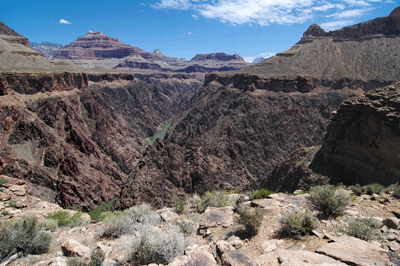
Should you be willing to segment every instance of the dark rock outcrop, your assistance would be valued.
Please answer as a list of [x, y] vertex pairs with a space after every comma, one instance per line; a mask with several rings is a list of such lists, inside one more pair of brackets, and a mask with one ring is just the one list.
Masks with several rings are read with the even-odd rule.
[[392, 184], [400, 181], [400, 160], [399, 156], [400, 152], [400, 83], [380, 89], [368, 92], [363, 96], [354, 98], [344, 102], [340, 107], [336, 114], [333, 116], [329, 125], [322, 150], [324, 161], [328, 163], [334, 163], [354, 172], [354, 176], [346, 178], [349, 183], [358, 183], [363, 184], [377, 182], [386, 185]]
[[[298, 147], [321, 144], [331, 113], [344, 100], [362, 91], [342, 90], [329, 91], [321, 89], [314, 84], [311, 78], [295, 76], [280, 78], [259, 77], [252, 75], [226, 75], [208, 74], [206, 84], [192, 100], [189, 108], [178, 115], [173, 121], [164, 141], [159, 141], [146, 151], [130, 175], [121, 195], [120, 207], [128, 207], [142, 199], [146, 199], [158, 206], [171, 204], [173, 197], [184, 197], [186, 193], [203, 193], [208, 190], [225, 189], [249, 189], [258, 187], [261, 181], [266, 179], [277, 164], [285, 159]], [[274, 86], [267, 83], [273, 81]]]
[[[7, 85], [4, 95], [0, 96], [0, 140], [0, 173], [27, 181], [30, 193], [50, 201], [56, 201], [63, 207], [82, 207], [89, 210], [118, 196], [126, 181], [126, 176], [146, 148], [144, 138], [155, 133], [160, 124], [176, 115], [188, 102], [201, 83], [191, 79], [182, 80], [173, 77], [162, 79], [148, 77], [144, 82], [128, 73], [116, 74], [79, 74], [83, 81], [74, 88], [75, 73], [50, 73], [26, 74], [16, 73], [13, 78], [11, 72], [3, 77]], [[22, 90], [17, 80], [28, 80], [29, 90]], [[43, 85], [40, 79], [46, 79], [51, 86], [43, 93]], [[31, 93], [23, 95], [19, 93], [25, 92]]]
[[398, 83], [387, 87], [371, 91], [362, 96], [356, 97], [343, 102], [333, 116], [329, 125], [322, 148], [316, 147], [302, 148], [296, 151], [286, 160], [277, 165], [271, 175], [261, 186], [275, 190], [292, 192], [298, 189], [306, 190], [315, 185], [330, 183], [361, 184], [380, 183], [384, 185], [389, 185], [400, 181], [400, 164], [399, 153], [400, 133], [399, 129], [400, 119], [400, 84]]
[[230, 55], [223, 53], [212, 53], [210, 54], [198, 54], [190, 60], [191, 62], [200, 61], [210, 60], [223, 61], [229, 61], [234, 60], [241, 61], [244, 63], [245, 63], [244, 59], [237, 54], [231, 55]]

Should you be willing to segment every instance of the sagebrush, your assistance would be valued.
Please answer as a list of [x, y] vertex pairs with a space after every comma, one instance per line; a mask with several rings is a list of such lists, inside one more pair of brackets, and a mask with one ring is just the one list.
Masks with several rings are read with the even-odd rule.
[[349, 194], [342, 186], [336, 187], [332, 185], [328, 184], [327, 185], [312, 187], [309, 192], [310, 196], [306, 199], [312, 207], [318, 211], [320, 211], [324, 216], [331, 217], [335, 217], [343, 214], [344, 210], [350, 202], [350, 198]]
[[290, 212], [284, 213], [280, 219], [282, 226], [280, 230], [280, 234], [285, 236], [289, 236], [300, 237], [312, 233], [310, 232], [316, 228], [318, 222], [316, 218], [311, 211], [307, 210], [303, 211], [298, 209], [295, 209]]
[[1, 259], [5, 258], [8, 254], [12, 253], [21, 252], [24, 254], [39, 254], [47, 252], [52, 239], [51, 235], [43, 230], [42, 224], [38, 221], [36, 217], [30, 217], [18, 220], [13, 220], [6, 222], [0, 223], [0, 255]]
[[378, 230], [380, 226], [379, 222], [375, 219], [371, 217], [358, 217], [355, 219], [349, 219], [346, 221], [348, 225], [343, 231], [348, 235], [367, 241], [369, 241], [375, 239], [379, 233]]
[[258, 232], [263, 220], [263, 213], [261, 208], [254, 208], [248, 207], [240, 206], [236, 209], [240, 217], [236, 218], [236, 222], [242, 226], [243, 226], [243, 231], [250, 236], [255, 236]]

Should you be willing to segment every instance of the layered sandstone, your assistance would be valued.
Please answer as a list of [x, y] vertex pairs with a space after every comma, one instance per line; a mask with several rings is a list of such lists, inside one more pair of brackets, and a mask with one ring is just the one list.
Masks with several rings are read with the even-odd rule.
[[61, 49], [54, 52], [54, 59], [96, 59], [117, 58], [121, 58], [126, 57], [132, 55], [137, 55], [143, 58], [148, 59], [158, 59], [157, 55], [152, 53], [148, 53], [136, 47], [131, 46], [123, 43], [117, 39], [107, 36], [101, 32], [88, 31], [86, 35], [78, 38], [75, 42], [67, 45]]
[[318, 78], [325, 87], [336, 88], [338, 80], [351, 80], [359, 83], [370, 84], [367, 90], [385, 86], [398, 80], [400, 73], [400, 54], [397, 49], [400, 44], [400, 24], [399, 7], [387, 17], [379, 18], [334, 31], [326, 32], [315, 24], [310, 26], [304, 34], [302, 39], [290, 49], [266, 60], [256, 65], [243, 68], [238, 72], [256, 74], [285, 74], [308, 75], [314, 78]]

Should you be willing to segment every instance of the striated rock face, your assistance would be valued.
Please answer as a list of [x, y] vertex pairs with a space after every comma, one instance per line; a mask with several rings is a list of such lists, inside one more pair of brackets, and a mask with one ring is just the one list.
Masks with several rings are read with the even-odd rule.
[[351, 183], [369, 183], [378, 182], [384, 185], [392, 184], [400, 181], [400, 130], [399, 126], [400, 122], [400, 83], [370, 92], [363, 96], [354, 98], [344, 102], [332, 119], [327, 132], [322, 150], [324, 161], [330, 163], [334, 163], [354, 172], [354, 176], [348, 176], [347, 181]]
[[48, 59], [52, 59], [54, 54], [54, 51], [56, 51], [64, 47], [62, 46], [64, 45], [46, 42], [42, 42], [41, 44], [33, 42], [31, 44], [30, 42], [30, 47], [35, 50], [43, 54], [44, 57]]
[[366, 91], [386, 86], [397, 81], [400, 74], [400, 54], [397, 48], [400, 44], [400, 16], [396, 15], [400, 12], [397, 7], [388, 17], [378, 18], [334, 31], [326, 32], [315, 24], [311, 25], [304, 34], [302, 39], [290, 49], [267, 59], [256, 65], [243, 68], [237, 71], [241, 73], [285, 75], [306, 75], [321, 80], [321, 85], [330, 88], [337, 88], [338, 84], [346, 81], [361, 84]]
[[[154, 133], [157, 129], [158, 125], [171, 118], [187, 105], [199, 82], [190, 79], [184, 80], [171, 77], [166, 79], [153, 79], [149, 76], [145, 82], [134, 78], [132, 74], [125, 73], [120, 76], [103, 74], [80, 75], [85, 78], [81, 87], [75, 86], [73, 82], [63, 87], [51, 87], [42, 94], [39, 79], [46, 78], [44, 72], [34, 76], [30, 74], [23, 75], [16, 73], [14, 79], [9, 72], [5, 77], [6, 81], [29, 78], [30, 94], [23, 95], [18, 83], [8, 81], [7, 94], [0, 96], [0, 139], [0, 174], [26, 180], [31, 194], [49, 201], [55, 201], [64, 207], [82, 207], [86, 210], [91, 210], [103, 202], [107, 202], [118, 196], [126, 181], [126, 177], [146, 147], [144, 138]], [[75, 75], [71, 73], [49, 73], [48, 78], [49, 83], [62, 77], [66, 77], [63, 84]]]
[[297, 150], [286, 160], [279, 163], [263, 186], [278, 191], [285, 191], [292, 192], [297, 189], [308, 190], [311, 186], [329, 183], [361, 184], [380, 183], [384, 185], [389, 185], [400, 181], [400, 160], [399, 155], [400, 132], [399, 128], [400, 118], [400, 84], [398, 83], [384, 88], [371, 91], [362, 96], [356, 97], [343, 102], [338, 110], [333, 116], [328, 127], [323, 146], [303, 148]]
[[212, 53], [210, 54], [198, 54], [190, 60], [191, 62], [198, 61], [212, 60], [221, 61], [229, 61], [234, 60], [243, 61], [244, 64], [245, 62], [245, 60], [237, 54], [231, 55], [230, 55], [223, 53]]
[[84, 36], [79, 38], [74, 42], [65, 46], [65, 47], [59, 50], [54, 52], [54, 59], [94, 59], [117, 58], [121, 58], [132, 55], [137, 55], [146, 59], [158, 59], [157, 55], [152, 53], [148, 53], [136, 47], [124, 44], [116, 38], [112, 38], [105, 35], [101, 32], [96, 32], [90, 31]]
[[[146, 151], [130, 175], [121, 195], [121, 206], [126, 207], [145, 199], [159, 206], [171, 203], [173, 196], [184, 197], [184, 193], [203, 193], [208, 190], [225, 189], [249, 189], [258, 187], [261, 182], [266, 180], [275, 166], [286, 158], [296, 149], [302, 146], [310, 146], [322, 143], [331, 113], [344, 100], [362, 91], [340, 90], [332, 91], [322, 90], [313, 84], [313, 79], [295, 76], [278, 79], [261, 77], [257, 80], [255, 75], [222, 75], [208, 74], [205, 85], [191, 101], [190, 107], [179, 114], [173, 121], [164, 141], [159, 141]], [[272, 79], [274, 86], [268, 84]]]

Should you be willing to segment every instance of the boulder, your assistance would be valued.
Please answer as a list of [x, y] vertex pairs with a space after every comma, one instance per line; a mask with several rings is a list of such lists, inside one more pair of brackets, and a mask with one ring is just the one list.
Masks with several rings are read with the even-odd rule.
[[400, 224], [400, 219], [393, 217], [388, 217], [386, 218], [382, 221], [384, 225], [385, 225], [390, 228], [394, 229], [398, 229]]
[[236, 250], [232, 245], [225, 241], [221, 240], [216, 243], [216, 250], [218, 255], [220, 256], [224, 253], [231, 251], [235, 251]]
[[336, 266], [346, 266], [347, 264], [341, 262], [330, 257], [312, 252], [305, 250], [285, 250], [281, 249], [277, 251], [278, 256], [278, 260], [281, 266], [309, 266], [313, 265]]
[[227, 227], [232, 225], [233, 223], [233, 207], [229, 206], [221, 208], [212, 207], [208, 207], [203, 214], [200, 221], [199, 226], [201, 228], [210, 228], [220, 226]]
[[369, 265], [382, 266], [390, 264], [390, 260], [389, 256], [388, 251], [360, 239], [354, 237], [346, 236], [335, 238], [335, 242], [328, 243], [319, 248], [318, 248], [316, 252], [335, 258], [348, 264], [355, 265], [365, 266]]
[[77, 241], [76, 240], [71, 238], [71, 239], [66, 240], [62, 245], [61, 247], [64, 255], [68, 257], [79, 257], [90, 258], [91, 252], [90, 248], [87, 247], [81, 244]]
[[216, 266], [217, 264], [213, 255], [208, 252], [205, 248], [196, 245], [186, 248], [185, 251], [184, 250], [185, 255], [189, 257], [193, 264], [176, 264], [179, 265], [193, 265], [212, 266]]
[[254, 259], [243, 253], [238, 251], [229, 251], [224, 253], [223, 253], [221, 257], [222, 266], [258, 266], [257, 262]]
[[279, 246], [282, 242], [283, 244], [283, 240], [273, 239], [266, 241], [262, 244], [262, 250], [265, 254], [266, 253], [276, 250], [278, 245]]

